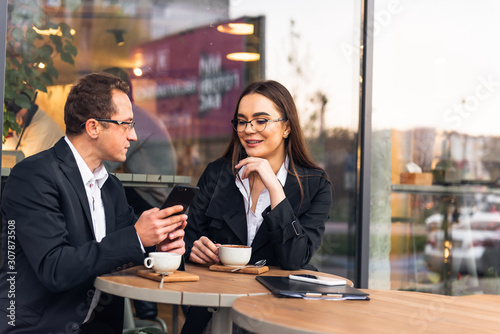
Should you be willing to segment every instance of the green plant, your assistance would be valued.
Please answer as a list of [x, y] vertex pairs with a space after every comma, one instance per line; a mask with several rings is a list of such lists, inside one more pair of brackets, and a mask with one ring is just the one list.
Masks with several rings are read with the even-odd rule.
[[[16, 131], [20, 130], [12, 111], [7, 110], [5, 106], [13, 102], [22, 108], [29, 108], [31, 103], [30, 99], [23, 95], [18, 95], [21, 90], [33, 98], [36, 91], [47, 92], [47, 86], [53, 85], [58, 76], [58, 71], [54, 65], [54, 58], [58, 56], [64, 62], [74, 65], [74, 58], [77, 54], [77, 50], [73, 43], [74, 38], [70, 27], [65, 23], [55, 23], [45, 11], [42, 2], [33, 0], [15, 0], [8, 4], [8, 19], [6, 49], [4, 116], [2, 141], [5, 142], [5, 138], [10, 128]], [[69, 2], [74, 7], [76, 2]]]
[[3, 126], [3, 130], [2, 143], [6, 142], [5, 141], [5, 138], [9, 131], [9, 128], [15, 131], [20, 132], [20, 129], [21, 130], [19, 125], [16, 121], [16, 117], [14, 113], [12, 112], [8, 112], [4, 103], [3, 112], [4, 110]]
[[484, 274], [484, 277], [487, 278], [499, 278], [499, 276], [497, 271], [494, 266], [490, 266]]

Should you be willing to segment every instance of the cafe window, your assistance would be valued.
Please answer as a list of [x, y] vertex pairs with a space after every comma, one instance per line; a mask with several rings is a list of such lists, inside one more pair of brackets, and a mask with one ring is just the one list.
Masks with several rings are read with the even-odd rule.
[[[131, 82], [133, 103], [167, 127], [176, 158], [172, 160], [172, 174], [188, 177], [189, 183], [196, 184], [207, 163], [221, 156], [232, 133], [230, 121], [239, 95], [248, 82], [266, 79], [278, 80], [290, 90], [296, 101], [309, 148], [315, 161], [326, 170], [334, 188], [334, 200], [321, 246], [311, 262], [320, 270], [350, 278], [356, 275], [355, 256], [358, 183], [359, 81], [361, 1], [338, 1], [320, 0], [311, 2], [304, 11], [304, 1], [176, 0], [171, 1], [79, 0], [66, 1], [54, 0], [8, 0], [6, 63], [7, 71], [5, 86], [7, 99], [15, 99], [15, 94], [8, 90], [13, 81], [19, 83], [20, 75], [28, 75], [28, 104], [34, 97], [34, 92], [38, 91], [35, 103], [60, 130], [64, 131], [63, 110], [66, 97], [73, 82], [81, 75], [118, 67], [126, 72]], [[19, 140], [11, 130], [3, 147], [2, 167], [10, 167], [28, 153], [16, 147]], [[18, 54], [25, 50], [32, 50], [32, 56]], [[129, 171], [118, 166], [116, 171], [125, 173]], [[30, 133], [26, 132], [20, 142], [27, 139]], [[140, 174], [159, 174], [148, 170]], [[24, 60], [23, 66], [16, 66]]]
[[453, 295], [500, 294], [500, 200], [499, 183], [500, 169], [498, 149], [500, 141], [499, 119], [500, 99], [498, 64], [500, 50], [494, 41], [499, 23], [496, 16], [500, 10], [498, 2], [409, 1], [375, 1], [374, 23], [372, 168], [370, 232], [370, 288], [399, 289]]

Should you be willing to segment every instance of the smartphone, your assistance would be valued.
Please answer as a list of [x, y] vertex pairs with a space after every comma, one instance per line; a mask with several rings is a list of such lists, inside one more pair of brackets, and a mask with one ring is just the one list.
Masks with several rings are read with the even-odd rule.
[[307, 282], [317, 284], [334, 286], [332, 285], [344, 285], [347, 283], [345, 279], [336, 278], [324, 276], [317, 275], [303, 274], [292, 275], [294, 274], [290, 275], [289, 276], [290, 279], [295, 280]]
[[183, 210], [175, 215], [182, 214], [186, 212], [194, 198], [199, 191], [199, 187], [195, 186], [187, 185], [181, 185], [179, 184], [174, 186], [174, 187], [163, 204], [160, 209], [162, 209], [176, 205], [183, 205]]

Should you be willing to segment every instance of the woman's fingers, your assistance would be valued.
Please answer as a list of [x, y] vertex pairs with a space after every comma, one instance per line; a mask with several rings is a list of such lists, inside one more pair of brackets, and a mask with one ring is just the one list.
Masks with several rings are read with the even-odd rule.
[[218, 256], [218, 248], [211, 240], [204, 236], [200, 238], [193, 243], [193, 247], [191, 251], [190, 260], [197, 263], [216, 263], [219, 261]]

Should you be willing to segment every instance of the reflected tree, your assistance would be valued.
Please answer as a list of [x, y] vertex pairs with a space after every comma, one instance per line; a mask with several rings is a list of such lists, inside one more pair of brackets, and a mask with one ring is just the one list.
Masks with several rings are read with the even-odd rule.
[[[77, 50], [73, 43], [75, 32], [65, 23], [54, 23], [43, 7], [44, 2], [29, 0], [16, 0], [8, 3], [8, 18], [6, 48], [4, 116], [2, 141], [5, 142], [5, 137], [10, 129], [20, 131], [14, 113], [5, 107], [13, 103], [24, 108], [29, 108], [36, 91], [47, 92], [47, 86], [53, 85], [58, 76], [58, 71], [54, 64], [55, 57], [60, 57], [61, 61], [74, 65], [74, 59], [77, 54]], [[74, 10], [79, 7], [80, 1], [65, 1], [69, 9]], [[18, 95], [21, 91], [28, 95]]]

